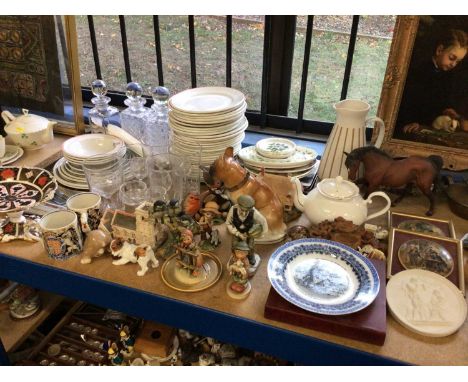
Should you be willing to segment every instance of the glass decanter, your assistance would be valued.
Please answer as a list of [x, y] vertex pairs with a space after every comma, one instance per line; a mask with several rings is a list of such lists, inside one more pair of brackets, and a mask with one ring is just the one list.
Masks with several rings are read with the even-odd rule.
[[150, 111], [150, 124], [144, 134], [143, 141], [148, 144], [154, 145], [169, 146], [169, 129], [168, 106], [168, 102], [170, 94], [168, 88], [161, 86], [157, 86], [152, 89], [151, 92], [154, 102]]
[[142, 140], [145, 131], [149, 127], [150, 121], [150, 117], [149, 108], [145, 107], [146, 100], [142, 96], [142, 88], [137, 82], [131, 82], [127, 84], [126, 92], [127, 98], [124, 102], [128, 107], [120, 113], [121, 123], [121, 128], [139, 140]]
[[91, 102], [96, 106], [90, 110], [88, 114], [89, 118], [90, 132], [93, 133], [107, 133], [107, 127], [109, 123], [110, 117], [118, 113], [118, 109], [115, 107], [109, 105], [111, 98], [106, 96], [107, 92], [107, 88], [106, 83], [102, 80], [98, 79], [92, 82], [91, 87], [92, 92], [96, 97], [92, 98]]

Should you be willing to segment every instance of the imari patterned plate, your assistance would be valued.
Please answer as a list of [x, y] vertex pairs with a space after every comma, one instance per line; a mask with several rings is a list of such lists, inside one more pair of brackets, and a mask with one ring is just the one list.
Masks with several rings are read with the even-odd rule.
[[46, 201], [52, 198], [57, 187], [56, 179], [46, 170], [41, 168], [17, 167], [0, 167], [0, 213], [5, 213], [25, 210], [33, 206], [37, 203]]
[[295, 305], [312, 312], [327, 315], [341, 315], [353, 313], [362, 310], [371, 304], [378, 294], [380, 285], [378, 273], [372, 263], [356, 251], [347, 246], [336, 242], [320, 239], [309, 238], [292, 241], [281, 246], [271, 256], [268, 265], [268, 277], [275, 290], [285, 299]]

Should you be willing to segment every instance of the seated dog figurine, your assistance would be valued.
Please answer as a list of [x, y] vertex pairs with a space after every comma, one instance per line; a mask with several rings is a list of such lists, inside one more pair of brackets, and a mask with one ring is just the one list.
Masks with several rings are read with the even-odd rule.
[[258, 243], [270, 243], [280, 241], [285, 237], [286, 227], [283, 220], [283, 204], [275, 191], [263, 180], [261, 176], [255, 176], [251, 174], [236, 161], [233, 151], [233, 147], [228, 147], [222, 155], [217, 159], [213, 163], [210, 167], [207, 182], [209, 185], [221, 181], [232, 203], [236, 205], [238, 198], [242, 195], [249, 195], [255, 200], [255, 208], [266, 218], [268, 225], [268, 231], [263, 233], [256, 241]]
[[111, 242], [111, 235], [108, 233], [98, 229], [97, 230], [93, 230], [87, 233], [84, 243], [83, 251], [81, 253], [81, 258], [80, 262], [83, 264], [88, 264], [92, 262], [92, 258], [101, 256], [105, 252], [106, 248]]
[[138, 276], [142, 276], [147, 273], [149, 263], [154, 268], [158, 267], [159, 263], [155, 256], [153, 249], [148, 245], [138, 245], [132, 244], [118, 238], [111, 241], [110, 247], [111, 253], [113, 257], [119, 257], [121, 258], [112, 262], [115, 265], [121, 265], [129, 263], [138, 263], [141, 269], [137, 273]]

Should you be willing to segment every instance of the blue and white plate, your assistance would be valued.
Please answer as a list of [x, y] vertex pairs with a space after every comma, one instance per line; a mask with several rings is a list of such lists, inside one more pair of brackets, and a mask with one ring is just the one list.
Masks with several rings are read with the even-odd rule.
[[275, 290], [284, 298], [293, 304], [311, 312], [328, 315], [341, 315], [353, 313], [362, 310], [373, 302], [379, 291], [380, 283], [377, 271], [371, 262], [359, 253], [348, 246], [335, 242], [322, 239], [309, 238], [292, 241], [281, 246], [271, 256], [268, 265], [268, 277]]

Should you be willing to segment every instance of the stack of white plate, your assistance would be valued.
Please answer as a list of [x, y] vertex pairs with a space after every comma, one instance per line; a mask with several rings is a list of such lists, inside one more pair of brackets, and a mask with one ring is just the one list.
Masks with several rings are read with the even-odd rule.
[[267, 173], [271, 173], [281, 175], [286, 175], [292, 177], [302, 178], [311, 174], [314, 170], [314, 166], [316, 162], [317, 154], [314, 150], [306, 147], [296, 145], [293, 141], [282, 138], [267, 138], [257, 142], [256, 146], [245, 147], [239, 151], [238, 156], [245, 167], [254, 173], [258, 173], [263, 170]]
[[10, 164], [14, 162], [18, 159], [24, 154], [24, 150], [20, 147], [15, 145], [5, 145], [5, 153], [3, 157], [0, 157], [0, 165], [2, 166]]
[[[85, 161], [95, 160], [97, 164], [113, 157], [123, 157], [126, 152], [126, 145], [122, 140], [112, 135], [96, 134], [87, 134], [71, 138], [64, 142], [62, 149], [63, 153], [63, 158], [56, 162], [53, 169], [53, 173], [58, 183], [66, 187], [81, 190], [88, 190], [88, 185], [82, 165]], [[99, 158], [93, 159], [91, 157], [99, 155]]]
[[[201, 150], [200, 165], [210, 165], [219, 155], [223, 153], [226, 147], [232, 146], [235, 154], [240, 151], [242, 142], [245, 136], [245, 130], [248, 126], [248, 122], [245, 116], [246, 106], [245, 97], [243, 93], [235, 89], [223, 87], [201, 87], [187, 90], [177, 94], [169, 99], [169, 123], [172, 133], [172, 152], [189, 157], [197, 156], [197, 150]], [[199, 169], [193, 168], [193, 172]]]

